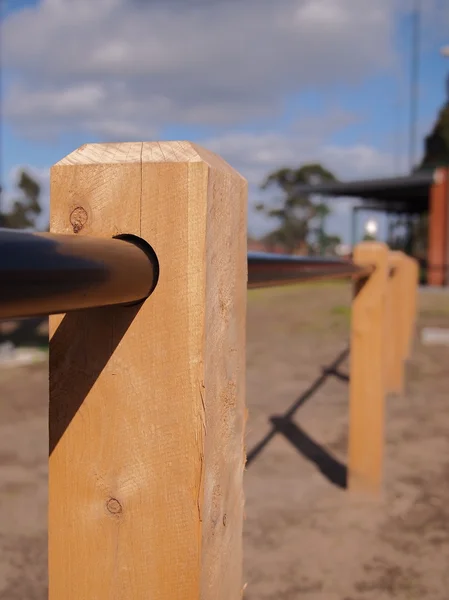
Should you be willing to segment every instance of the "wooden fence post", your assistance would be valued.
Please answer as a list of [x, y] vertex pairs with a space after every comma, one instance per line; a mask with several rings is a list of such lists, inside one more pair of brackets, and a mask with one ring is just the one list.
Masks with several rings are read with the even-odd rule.
[[371, 276], [356, 281], [352, 312], [350, 370], [350, 401], [348, 467], [348, 486], [349, 490], [375, 494], [380, 491], [382, 482], [384, 435], [385, 371], [385, 333], [386, 291], [388, 271], [388, 249], [385, 244], [376, 242], [364, 242], [355, 247], [354, 262], [363, 265], [374, 265], [375, 269]]
[[387, 301], [387, 344], [385, 365], [386, 373], [386, 391], [399, 395], [404, 393], [405, 373], [405, 360], [408, 350], [410, 307], [410, 291], [407, 285], [406, 258], [401, 251], [390, 251], [388, 259], [389, 271]]
[[408, 311], [407, 318], [407, 324], [408, 326], [405, 353], [405, 358], [409, 358], [413, 348], [413, 343], [415, 334], [417, 317], [418, 303], [419, 273], [419, 265], [417, 260], [406, 255], [406, 283], [407, 307]]
[[87, 144], [54, 165], [51, 174], [51, 232], [106, 237], [128, 234], [139, 236], [153, 247], [160, 265], [159, 281], [153, 294], [141, 305], [85, 310], [51, 318], [50, 369], [49, 557], [49, 600], [148, 600], [233, 600], [241, 597], [241, 585], [244, 451], [245, 325], [247, 273], [246, 181], [219, 157], [187, 142]]

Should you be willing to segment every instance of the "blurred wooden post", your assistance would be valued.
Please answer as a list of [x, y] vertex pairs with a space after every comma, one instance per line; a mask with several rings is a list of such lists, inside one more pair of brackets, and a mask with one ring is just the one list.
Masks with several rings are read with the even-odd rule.
[[407, 347], [409, 332], [409, 324], [411, 300], [410, 291], [407, 285], [407, 258], [401, 251], [390, 251], [388, 261], [390, 274], [388, 279], [387, 308], [387, 329], [386, 370], [386, 392], [400, 395], [404, 393], [405, 359], [408, 351]]
[[384, 434], [385, 372], [384, 366], [386, 341], [385, 334], [386, 296], [388, 269], [388, 249], [385, 244], [376, 242], [364, 242], [355, 247], [354, 260], [357, 264], [365, 265], [370, 264], [375, 266], [374, 272], [367, 278], [356, 281], [352, 310], [350, 376], [350, 413], [348, 465], [348, 488], [352, 491], [366, 492], [375, 495], [381, 490], [383, 466]]
[[86, 310], [51, 318], [50, 371], [49, 548], [49, 600], [148, 600], [236, 600], [241, 598], [244, 445], [245, 323], [247, 272], [246, 181], [216, 155], [186, 142], [156, 143], [87, 144], [57, 163], [51, 171], [51, 232], [104, 237], [133, 233], [150, 243], [159, 259], [160, 275], [156, 290], [142, 305]]
[[406, 255], [406, 275], [407, 297], [407, 310], [408, 308], [407, 323], [408, 327], [407, 334], [405, 352], [405, 357], [407, 360], [410, 356], [412, 351], [416, 327], [419, 280], [419, 265], [417, 260]]

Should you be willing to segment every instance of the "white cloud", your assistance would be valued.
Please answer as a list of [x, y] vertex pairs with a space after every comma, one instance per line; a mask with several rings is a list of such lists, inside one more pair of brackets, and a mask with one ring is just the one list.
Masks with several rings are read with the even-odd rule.
[[369, 74], [394, 64], [392, 37], [393, 17], [399, 0], [247, 0], [240, 2], [229, 0], [199, 1], [103, 0], [42, 0], [40, 4], [13, 14], [3, 21], [3, 62], [13, 75], [14, 82], [5, 89], [4, 115], [23, 133], [45, 136], [49, 128], [54, 131], [91, 131], [107, 137], [148, 138], [165, 125], [173, 123], [231, 125], [281, 112], [285, 94], [310, 89], [325, 89], [334, 84], [356, 84]]
[[[294, 136], [277, 132], [260, 133], [235, 132], [219, 137], [201, 140], [199, 144], [218, 153], [249, 180], [249, 230], [254, 235], [262, 235], [276, 224], [254, 211], [254, 206], [261, 201], [275, 201], [277, 194], [272, 190], [264, 193], [258, 188], [268, 173], [282, 166], [298, 166], [305, 162], [320, 162], [337, 176], [341, 180], [393, 175], [392, 170], [393, 158], [391, 154], [376, 149], [368, 145], [337, 146], [325, 144], [323, 135], [302, 135], [299, 125], [294, 129], [298, 135]], [[48, 220], [49, 194], [49, 168], [38, 169], [30, 165], [21, 165], [12, 168], [5, 186], [4, 199], [7, 208], [16, 195], [15, 188], [19, 172], [23, 168], [41, 184], [41, 202], [45, 212], [40, 221], [44, 225]], [[354, 200], [340, 199], [329, 200], [333, 213], [328, 222], [330, 232], [342, 235], [345, 240], [349, 240], [350, 222], [350, 210]], [[345, 121], [340, 112], [336, 110], [334, 125], [330, 115], [327, 120], [327, 125], [330, 131], [336, 131]], [[350, 120], [350, 114], [345, 117]]]
[[292, 135], [273, 131], [260, 133], [239, 132], [229, 133], [219, 137], [203, 140], [202, 144], [221, 155], [237, 169], [243, 173], [250, 183], [256, 185], [262, 182], [268, 171], [284, 166], [290, 166], [294, 167], [306, 162], [320, 162], [332, 171], [341, 179], [350, 179], [393, 175], [393, 156], [387, 152], [383, 152], [367, 144], [356, 144], [348, 146], [340, 146], [327, 144], [322, 136], [312, 136]]
[[[340, 180], [372, 178], [380, 176], [393, 176], [398, 174], [394, 169], [395, 160], [391, 153], [377, 149], [367, 144], [357, 144], [346, 146], [339, 146], [326, 143], [326, 133], [331, 134], [344, 125], [345, 121], [339, 111], [334, 112], [334, 122], [330, 111], [322, 131], [307, 132], [307, 128], [302, 133], [300, 123], [295, 128], [295, 135], [276, 132], [253, 133], [243, 132], [229, 133], [219, 137], [202, 140], [202, 145], [218, 153], [247, 178], [249, 182], [249, 230], [254, 235], [261, 235], [276, 225], [253, 209], [260, 202], [277, 202], [276, 190], [261, 191], [259, 186], [270, 172], [282, 167], [297, 167], [304, 163], [318, 162], [330, 170]], [[347, 242], [350, 235], [350, 209], [355, 201], [344, 199], [329, 200], [333, 213], [328, 222], [330, 232], [342, 235]], [[351, 116], [347, 115], [345, 119], [349, 120]]]
[[[318, 161], [344, 179], [393, 174], [395, 158], [365, 142], [343, 147], [328, 142], [332, 133], [353, 122], [356, 116], [332, 106], [318, 116], [303, 114], [288, 132], [274, 130], [257, 133], [237, 129], [249, 122], [281, 114], [287, 94], [311, 90], [325, 92], [335, 84], [352, 86], [386, 68], [398, 68], [393, 41], [395, 14], [411, 9], [412, 0], [198, 0], [43, 0], [37, 5], [9, 15], [1, 24], [2, 62], [7, 73], [4, 89], [3, 116], [24, 136], [45, 138], [72, 132], [92, 134], [104, 140], [157, 139], [164, 125], [210, 125], [220, 132], [201, 143], [218, 152], [250, 180], [251, 204], [258, 196], [257, 186], [268, 172], [278, 167]], [[447, 23], [442, 16], [448, 0], [426, 0], [423, 4], [426, 22], [436, 27]], [[348, 207], [344, 202], [335, 204], [335, 210], [346, 218]], [[266, 226], [252, 215], [251, 222], [257, 231]]]

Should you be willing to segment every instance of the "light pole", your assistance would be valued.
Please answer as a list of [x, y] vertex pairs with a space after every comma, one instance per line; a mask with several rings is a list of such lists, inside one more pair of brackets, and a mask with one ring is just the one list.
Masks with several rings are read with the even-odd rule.
[[368, 240], [375, 240], [377, 235], [378, 229], [378, 224], [376, 220], [374, 219], [369, 219], [365, 224], [365, 239]]
[[[449, 45], [448, 45], [441, 48], [440, 52], [443, 57], [449, 58]], [[447, 99], [449, 102], [449, 75], [448, 75], [446, 83], [446, 89]]]
[[410, 84], [410, 111], [409, 134], [409, 167], [411, 172], [413, 170], [415, 158], [416, 136], [416, 132], [418, 113], [419, 87], [420, 45], [421, 13], [421, 0], [414, 0], [414, 7], [412, 17], [411, 61]]

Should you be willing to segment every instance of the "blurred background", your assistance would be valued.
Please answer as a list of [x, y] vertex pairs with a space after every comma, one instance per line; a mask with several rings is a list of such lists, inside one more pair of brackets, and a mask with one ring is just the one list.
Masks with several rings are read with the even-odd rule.
[[[248, 599], [374, 600], [423, 598], [447, 600], [449, 548], [449, 412], [447, 402], [449, 349], [443, 336], [420, 335], [430, 328], [445, 332], [449, 327], [448, 278], [449, 240], [434, 241], [430, 221], [438, 223], [437, 194], [447, 222], [449, 151], [449, 0], [122, 0], [5, 0], [1, 1], [1, 74], [0, 227], [48, 231], [50, 166], [85, 142], [188, 139], [217, 152], [249, 180], [248, 249], [298, 255], [351, 256], [353, 245], [363, 239], [378, 239], [419, 259], [421, 266], [420, 315], [414, 353], [409, 363], [406, 395], [388, 403], [385, 496], [377, 505], [351, 500], [345, 491], [348, 376], [347, 354], [351, 293], [349, 283], [323, 283], [249, 292], [248, 327], [248, 467], [246, 476], [245, 573]], [[46, 598], [47, 375], [48, 327], [46, 318], [0, 324], [0, 599], [39, 600]], [[274, 419], [300, 398], [293, 431], [279, 431], [261, 453], [250, 453], [271, 429]], [[441, 257], [429, 266], [429, 257]]]

